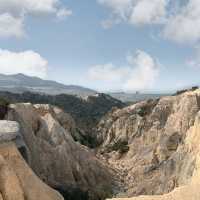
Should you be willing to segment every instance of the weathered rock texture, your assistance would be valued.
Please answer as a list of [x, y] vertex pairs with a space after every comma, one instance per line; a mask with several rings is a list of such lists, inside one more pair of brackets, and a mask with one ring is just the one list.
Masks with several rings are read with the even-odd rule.
[[[118, 198], [115, 200], [199, 200], [200, 198], [200, 190], [199, 192], [200, 184], [199, 182], [200, 178], [200, 128], [200, 111], [197, 115], [194, 126], [193, 126], [187, 131], [185, 141], [183, 145], [185, 150], [190, 158], [190, 159], [194, 160], [194, 169], [191, 173], [191, 177], [188, 181], [188, 183], [182, 186], [180, 186], [176, 188], [171, 192], [167, 194], [154, 196], [143, 196], [131, 198], [126, 198], [120, 199], [122, 198]], [[190, 165], [190, 162], [187, 164]]]
[[33, 172], [26, 163], [19, 152], [15, 143], [19, 132], [19, 126], [16, 122], [4, 121], [0, 121], [1, 135], [5, 135], [4, 136], [2, 141], [0, 136], [0, 200], [59, 200], [63, 200], [63, 197], [57, 192], [53, 190], [48, 186], [41, 181]]
[[[20, 125], [20, 134], [16, 134], [14, 141], [15, 145], [14, 147], [9, 143], [0, 144], [0, 157], [2, 155], [6, 163], [11, 163], [9, 168], [16, 167], [13, 162], [21, 169], [22, 165], [15, 162], [15, 153], [12, 158], [8, 159], [11, 154], [10, 150], [18, 148], [24, 158], [33, 170], [45, 183], [58, 190], [68, 199], [87, 200], [96, 200], [108, 198], [113, 191], [116, 198], [129, 197], [133, 200], [200, 200], [200, 194], [199, 190], [200, 170], [200, 90], [194, 91], [187, 91], [174, 96], [169, 96], [161, 98], [157, 100], [151, 100], [140, 102], [122, 109], [114, 109], [101, 120], [96, 129], [96, 140], [99, 145], [98, 149], [92, 150], [75, 141], [74, 138], [79, 137], [76, 124], [72, 117], [58, 108], [50, 105], [36, 105], [22, 103], [11, 105], [6, 119], [17, 121]], [[42, 185], [35, 187], [38, 191], [42, 190], [43, 196], [43, 188], [48, 188], [51, 195], [56, 195], [55, 200], [60, 198], [57, 193], [45, 186], [34, 174], [34, 176]], [[17, 192], [18, 195], [25, 193], [27, 189], [24, 184], [20, 182], [21, 192]], [[5, 198], [2, 191], [6, 190], [7, 186], [2, 189], [0, 184], [0, 200]], [[27, 171], [24, 168], [25, 172], [23, 179], [26, 180]], [[18, 174], [18, 171], [13, 169], [14, 173]], [[0, 181], [3, 173], [0, 172]], [[19, 182], [21, 176], [17, 175]], [[8, 138], [13, 140], [13, 136]], [[117, 183], [114, 181], [117, 177]], [[26, 185], [30, 184], [26, 181]], [[49, 196], [45, 197], [48, 200]], [[25, 165], [26, 163], [21, 159]]]
[[[0, 92], [0, 97], [7, 99], [10, 103], [20, 103], [29, 102], [33, 104], [49, 104], [54, 105], [59, 107], [72, 116], [76, 123], [76, 128], [80, 131], [76, 133], [78, 133], [78, 137], [74, 137], [76, 141], [77, 139], [80, 143], [90, 147], [96, 147], [96, 143], [95, 138], [93, 134], [93, 129], [104, 115], [114, 107], [122, 108], [126, 105], [120, 101], [115, 99], [108, 95], [104, 94], [99, 94], [88, 96], [84, 99], [71, 95], [64, 94], [58, 95], [52, 96], [54, 95], [44, 95], [35, 93], [27, 92], [20, 94], [5, 92]], [[0, 109], [1, 111], [1, 106]]]
[[74, 195], [80, 194], [84, 197], [75, 197], [78, 199], [102, 199], [112, 192], [112, 188], [113, 178], [112, 171], [102, 164], [88, 148], [77, 143], [76, 143], [72, 137], [73, 132], [75, 128], [74, 123], [70, 116], [56, 107], [45, 105], [39, 105], [25, 104], [20, 104], [12, 105], [8, 114], [8, 119], [18, 121], [21, 127], [20, 131], [28, 150], [28, 163], [35, 173], [46, 183], [52, 187], [57, 189], [63, 193], [75, 193]]
[[11, 141], [15, 139], [19, 136], [19, 124], [17, 122], [11, 121], [1, 120], [0, 123], [0, 141], [3, 142], [7, 142]]
[[131, 197], [141, 195], [159, 195], [166, 194], [178, 187], [175, 191], [165, 196], [157, 197], [149, 197], [146, 199], [174, 199], [178, 200], [187, 199], [200, 199], [199, 192], [194, 190], [198, 188], [197, 183], [193, 184], [188, 184], [192, 181], [198, 178], [198, 162], [199, 146], [200, 128], [199, 130], [200, 123], [198, 113], [200, 109], [200, 90], [189, 91], [179, 95], [175, 96], [164, 97], [158, 100], [146, 101], [138, 103], [123, 109], [118, 109], [112, 112], [101, 121], [98, 126], [98, 139], [101, 144], [99, 148], [99, 152], [104, 159], [114, 168], [118, 171], [119, 177], [121, 184], [121, 189], [116, 196], [119, 197]]

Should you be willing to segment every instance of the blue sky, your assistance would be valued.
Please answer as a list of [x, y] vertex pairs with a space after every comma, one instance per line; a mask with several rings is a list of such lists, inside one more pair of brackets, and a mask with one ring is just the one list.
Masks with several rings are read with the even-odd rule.
[[[191, 35], [186, 30], [191, 26], [186, 24], [190, 16], [189, 13], [192, 6], [200, 6], [197, 0], [193, 0], [185, 1], [184, 5], [178, 5], [173, 14], [170, 14], [173, 7], [167, 5], [168, 0], [155, 0], [151, 1], [158, 7], [153, 7], [154, 11], [157, 15], [153, 16], [152, 12], [148, 12], [148, 9], [152, 9], [151, 5], [142, 0], [145, 6], [145, 14], [150, 18], [140, 18], [139, 14], [128, 10], [131, 4], [134, 10], [139, 4], [137, 0], [125, 0], [122, 4], [120, 0], [60, 0], [59, 5], [57, 0], [40, 0], [45, 2], [38, 12], [38, 5], [35, 10], [29, 8], [27, 4], [28, 0], [23, 0], [25, 4], [15, 6], [17, 10], [10, 9], [9, 0], [2, 0], [2, 11], [0, 8], [0, 26], [2, 22], [6, 30], [10, 28], [10, 24], [5, 21], [4, 17], [1, 21], [1, 16], [7, 13], [15, 19], [22, 21], [24, 27], [9, 30], [5, 33], [0, 29], [0, 73], [24, 73], [58, 81], [67, 84], [81, 85], [103, 91], [116, 91], [120, 90], [131, 91], [139, 90], [144, 91], [168, 91], [187, 86], [196, 85], [200, 84], [199, 75], [199, 70], [200, 55], [198, 45], [200, 37], [200, 31], [195, 34]], [[200, 8], [196, 10], [196, 15], [190, 20], [198, 25], [200, 14]], [[61, 9], [66, 9], [61, 19], [57, 15]], [[176, 22], [183, 29], [184, 35], [176, 27]], [[21, 15], [21, 9], [27, 10], [25, 14]], [[109, 25], [105, 28], [102, 24], [103, 21]], [[50, 9], [43, 6], [47, 4], [51, 5]], [[19, 32], [18, 36], [15, 32]], [[42, 70], [40, 74], [40, 66]]]

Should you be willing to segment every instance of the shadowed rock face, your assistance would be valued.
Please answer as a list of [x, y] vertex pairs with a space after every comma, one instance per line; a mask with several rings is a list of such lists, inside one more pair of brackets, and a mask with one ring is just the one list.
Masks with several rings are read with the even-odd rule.
[[77, 197], [82, 195], [83, 200], [87, 198], [92, 200], [103, 199], [108, 196], [104, 190], [112, 192], [114, 180], [113, 171], [109, 169], [106, 165], [99, 161], [92, 151], [85, 147], [75, 142], [72, 136], [73, 125], [68, 122], [69, 116], [62, 112], [59, 108], [47, 105], [17, 104], [11, 106], [8, 116], [9, 119], [18, 121], [21, 127], [20, 131], [22, 135], [29, 152], [28, 156], [29, 164], [35, 173], [46, 183], [52, 187], [57, 189], [67, 196]]
[[0, 105], [0, 120], [4, 119], [5, 116], [8, 110], [7, 107]]
[[61, 193], [65, 200], [71, 200], [75, 199], [80, 200], [89, 200], [89, 195], [87, 191], [83, 191], [79, 189], [81, 188], [67, 188], [67, 189], [63, 187], [56, 187], [58, 188], [53, 188]]

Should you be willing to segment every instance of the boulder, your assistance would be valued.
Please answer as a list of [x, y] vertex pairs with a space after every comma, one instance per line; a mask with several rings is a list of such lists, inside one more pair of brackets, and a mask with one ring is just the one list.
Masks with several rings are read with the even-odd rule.
[[5, 200], [64, 200], [62, 196], [57, 192], [52, 189], [41, 181], [33, 172], [28, 166], [20, 154], [15, 144], [11, 142], [0, 144], [0, 199]]
[[22, 137], [30, 153], [29, 158], [29, 165], [38, 176], [46, 183], [59, 191], [64, 191], [71, 196], [75, 195], [74, 200], [77, 195], [78, 190], [81, 196], [86, 196], [88, 193], [88, 198], [94, 200], [106, 197], [112, 193], [114, 181], [114, 171], [108, 168], [104, 162], [98, 159], [92, 151], [74, 140], [71, 132], [73, 129], [74, 124], [70, 124], [68, 120], [69, 116], [64, 114], [57, 108], [47, 105], [36, 105], [19, 103], [11, 106], [7, 117], [11, 120], [16, 120], [20, 124]]
[[0, 140], [1, 144], [3, 142], [8, 142], [16, 139], [19, 134], [19, 124], [17, 122], [13, 121], [0, 120]]

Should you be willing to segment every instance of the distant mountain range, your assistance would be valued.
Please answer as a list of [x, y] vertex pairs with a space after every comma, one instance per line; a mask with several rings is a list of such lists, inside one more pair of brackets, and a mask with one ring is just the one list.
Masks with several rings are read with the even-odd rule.
[[65, 85], [54, 81], [46, 80], [40, 79], [42, 78], [28, 76], [23, 74], [8, 75], [0, 74], [0, 90], [3, 91], [7, 91], [15, 93], [22, 93], [27, 91], [39, 93], [54, 95], [63, 94], [67, 94], [81, 96], [81, 97], [93, 95], [97, 93], [96, 91], [86, 88], [80, 86], [70, 85]]
[[[36, 93], [52, 95], [67, 94], [71, 95], [75, 95], [79, 97], [85, 98], [88, 96], [92, 96], [98, 93], [97, 91], [87, 88], [79, 86], [73, 85], [66, 85], [59, 83], [55, 81], [48, 80], [44, 80], [40, 78], [36, 77], [29, 76], [22, 74], [8, 75], [0, 74], [0, 91], [6, 91], [14, 93], [20, 93], [27, 92], [27, 91]], [[165, 95], [166, 94], [148, 94], [132, 93], [119, 92], [115, 93], [106, 93], [108, 94], [114, 98], [115, 98], [124, 102], [135, 102], [148, 99], [153, 99], [158, 98]]]
[[152, 93], [145, 94], [143, 93], [130, 93], [120, 92], [117, 92], [113, 93], [107, 93], [114, 98], [115, 98], [124, 102], [136, 102], [144, 100], [152, 99], [156, 99], [162, 97], [162, 96], [166, 96], [171, 95], [166, 93], [167, 94], [161, 93], [163, 94], [155, 93], [156, 94]]

